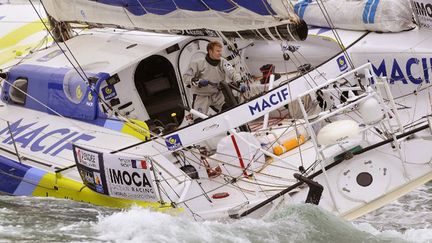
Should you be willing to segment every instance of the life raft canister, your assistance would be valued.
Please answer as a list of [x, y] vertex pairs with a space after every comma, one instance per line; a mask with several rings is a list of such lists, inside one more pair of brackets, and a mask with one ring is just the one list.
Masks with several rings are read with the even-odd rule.
[[297, 147], [305, 142], [305, 138], [303, 135], [299, 135], [298, 138], [293, 138], [286, 140], [281, 144], [283, 145], [277, 145], [273, 147], [273, 152], [274, 154], [279, 156], [280, 155]]

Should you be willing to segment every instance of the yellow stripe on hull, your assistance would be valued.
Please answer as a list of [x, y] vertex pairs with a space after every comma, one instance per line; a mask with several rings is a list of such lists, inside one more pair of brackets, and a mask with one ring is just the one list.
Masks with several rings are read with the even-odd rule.
[[[27, 24], [16, 29], [4, 36], [4, 37], [0, 38], [0, 50], [6, 48], [10, 47], [16, 44], [34, 34], [43, 30], [45, 30], [45, 25], [44, 27], [43, 23], [38, 20]], [[46, 19], [42, 20], [46, 22]]]
[[46, 197], [51, 197], [74, 200], [75, 201], [88, 203], [96, 205], [117, 208], [127, 208], [135, 205], [160, 211], [175, 210], [172, 212], [178, 213], [183, 212], [182, 208], [173, 209], [169, 203], [163, 204], [163, 205], [158, 202], [149, 202], [116, 198], [97, 193], [93, 191], [81, 183], [64, 177], [59, 174], [47, 173], [41, 179], [32, 194], [33, 196]]
[[[42, 40], [38, 41], [30, 44], [17, 46], [6, 50], [7, 51], [0, 52], [0, 67], [5, 64], [11, 61], [20, 56], [24, 56], [24, 55], [28, 54], [29, 51], [40, 45]], [[52, 38], [50, 38], [46, 41], [51, 42]]]

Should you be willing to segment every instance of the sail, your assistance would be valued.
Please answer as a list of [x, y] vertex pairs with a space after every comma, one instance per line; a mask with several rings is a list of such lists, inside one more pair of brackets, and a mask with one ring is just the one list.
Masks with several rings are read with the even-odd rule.
[[[105, 26], [109, 25], [121, 28], [158, 31], [162, 32], [167, 31], [177, 34], [204, 35], [213, 36], [211, 32], [206, 34], [204, 30], [209, 30], [225, 32], [236, 32], [248, 30], [264, 29], [261, 34], [267, 34], [273, 37], [278, 37], [284, 34], [280, 27], [271, 34], [267, 28], [286, 25], [298, 24], [299, 20], [293, 9], [292, 5], [287, 0], [258, 0], [254, 1], [246, 0], [157, 0], [48, 0], [42, 0], [49, 15], [61, 22], [75, 22], [95, 24]], [[187, 30], [187, 33], [181, 32]]]
[[295, 12], [310, 25], [322, 27], [331, 27], [322, 12], [324, 7], [335, 28], [354, 30], [364, 30], [386, 32], [398, 32], [408, 30], [415, 27], [412, 16], [413, 14], [408, 1], [404, 0], [322, 0], [318, 1], [314, 0], [299, 0], [293, 2]]

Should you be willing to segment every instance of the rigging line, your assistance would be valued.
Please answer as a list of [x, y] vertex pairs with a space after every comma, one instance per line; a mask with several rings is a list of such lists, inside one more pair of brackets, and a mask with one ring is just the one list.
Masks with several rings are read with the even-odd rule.
[[[294, 77], [294, 81], [295, 80], [303, 78], [308, 85], [311, 89], [318, 85], [312, 77], [311, 76], [309, 71], [306, 75], [304, 72], [299, 71], [298, 75], [295, 77]], [[290, 59], [293, 63], [295, 67], [297, 67], [301, 66], [301, 61], [300, 61], [295, 57], [294, 53], [292, 53], [293, 59]], [[285, 73], [285, 75], [287, 79], [288, 83], [287, 81], [286, 84], [290, 83], [292, 80], [290, 81], [289, 78], [289, 74], [287, 73]], [[307, 77], [307, 75], [311, 78], [314, 85], [312, 85], [309, 81]], [[298, 65], [296, 62], [296, 61], [299, 63]], [[295, 58], [295, 62], [294, 60]]]
[[[188, 210], [189, 210], [192, 215], [196, 214], [197, 215], [201, 218], [202, 218], [201, 216], [197, 214], [190, 208], [188, 204], [184, 203], [184, 204]], [[180, 196], [174, 189], [171, 185], [170, 183], [166, 182], [170, 188], [176, 195], [179, 199], [180, 197]], [[171, 206], [175, 208], [177, 204], [177, 202], [176, 204], [173, 200], [172, 201], [166, 193], [167, 198], [171, 201]], [[161, 177], [165, 180], [163, 181], [167, 181], [168, 180], [164, 178], [162, 174]], [[164, 190], [164, 195], [166, 192], [164, 188]]]
[[[253, 195], [256, 194], [257, 191], [241, 187], [237, 183], [235, 184], [231, 184], [226, 186], [231, 187], [238, 190], [244, 194], [245, 196], [246, 197], [246, 193], [249, 194]], [[224, 185], [224, 182], [215, 180], [211, 180], [207, 178], [201, 178], [200, 180], [204, 181], [205, 180], [210, 181], [216, 183], [214, 184]], [[240, 178], [237, 180], [239, 181], [250, 184], [255, 185], [253, 182], [242, 180], [244, 179]], [[268, 186], [271, 187], [278, 188], [278, 186]], [[248, 202], [250, 200], [246, 198]], [[283, 186], [279, 186], [282, 188], [283, 188]]]
[[[319, 86], [319, 85], [311, 75], [311, 73], [310, 72], [306, 72], [308, 73], [304, 75], [307, 75], [312, 81], [313, 79], [313, 83], [317, 86]], [[329, 91], [330, 96], [331, 96], [337, 100], [339, 100], [339, 96], [338, 98], [334, 93], [330, 92]], [[327, 81], [328, 81], [326, 77], [316, 69], [313, 70], [317, 70], [317, 71], [320, 75], [322, 77]], [[293, 53], [294, 60], [295, 59], [300, 63], [302, 62], [297, 58], [295, 54]], [[293, 62], [294, 64], [294, 61]]]
[[[203, 155], [205, 157], [216, 161], [217, 162], [224, 163], [224, 162], [215, 158], [209, 157], [211, 156]], [[285, 163], [287, 162], [282, 159], [282, 158], [278, 158], [277, 161], [280, 161]], [[296, 169], [292, 169], [295, 170], [297, 170], [297, 168], [295, 168], [295, 167], [291, 165], [291, 166]], [[194, 153], [195, 152], [191, 150], [190, 152]], [[236, 159], [232, 159], [234, 160], [228, 161], [229, 162], [233, 161]], [[237, 159], [240, 157], [234, 157]], [[287, 165], [290, 165], [288, 162]]]
[[[67, 56], [65, 51], [61, 48], [58, 42], [54, 37], [50, 30], [48, 29], [47, 25], [43, 22], [41, 17], [39, 13], [36, 11], [35, 7], [32, 2], [32, 0], [29, 0], [32, 6], [39, 18], [42, 22], [46, 29], [66, 58], [75, 70], [79, 76], [83, 79], [84, 82], [97, 97], [99, 102], [102, 103], [107, 106], [110, 110], [114, 112], [118, 112], [118, 109], [117, 111], [112, 108], [101, 96], [99, 92], [95, 90], [95, 88], [89, 83], [89, 79], [81, 66], [70, 49], [69, 48], [64, 39], [63, 38], [63, 43], [66, 47], [82, 72], [82, 75], [79, 71], [75, 66], [68, 56]], [[42, 6], [47, 13], [48, 13], [43, 3], [44, 2], [41, 2]], [[127, 121], [131, 123], [133, 123], [132, 121], [126, 120]], [[141, 128], [144, 129], [145, 131], [145, 128]]]
[[[226, 182], [231, 182], [230, 184], [233, 186], [238, 188], [246, 200], [249, 201], [249, 199], [243, 191], [241, 187], [238, 184], [239, 177], [238, 177], [234, 180], [229, 180]], [[228, 177], [234, 178], [234, 176], [232, 176], [229, 170], [227, 170], [226, 166], [225, 168], [225, 163], [222, 163], [222, 165], [228, 173], [228, 175], [224, 175]], [[244, 172], [242, 172], [241, 175], [242, 177], [244, 174]], [[211, 181], [215, 181], [217, 180], [213, 180]], [[221, 184], [223, 184], [222, 181]]]
[[[60, 117], [63, 118], [69, 122], [73, 125], [85, 131], [89, 131], [102, 133], [110, 135], [114, 135], [126, 138], [130, 138], [127, 136], [123, 136], [119, 134], [102, 132], [103, 131], [98, 131], [94, 130], [86, 129], [75, 123], [73, 119], [68, 119], [59, 113], [44, 104], [38, 100], [22, 90], [8, 81], [4, 79], [0, 78], [0, 80], [2, 80], [18, 90], [38, 103]], [[100, 147], [93, 145], [86, 145], [90, 147], [106, 149], [105, 147]], [[71, 140], [67, 139], [66, 140], [64, 140], [72, 144]], [[1, 120], [8, 121], [1, 118], [0, 117]], [[144, 129], [146, 128], [141, 128]]]
[[[232, 182], [227, 182], [225, 183], [221, 183], [221, 185], [215, 188], [211, 189], [207, 191], [206, 192], [205, 194], [208, 194], [217, 190], [224, 187], [229, 185]], [[204, 196], [204, 194], [205, 193], [201, 194], [185, 199], [182, 201], [177, 202], [177, 204], [180, 204], [185, 203], [189, 201], [191, 201], [197, 198]]]
[[[278, 143], [279, 139], [292, 127], [294, 127], [295, 130], [296, 128], [296, 126], [295, 121], [292, 126], [288, 126], [271, 144], [272, 145], [268, 146], [272, 148], [275, 143]], [[258, 157], [255, 161], [259, 161], [257, 160], [260, 159], [263, 155], [264, 157], [264, 153], [263, 153], [259, 156]], [[257, 149], [254, 154], [253, 158], [258, 154], [259, 150]], [[281, 144], [278, 145], [283, 147], [283, 140]], [[296, 131], [296, 136], [298, 140], [298, 136]], [[297, 170], [299, 169], [295, 170], [295, 171], [299, 171]], [[287, 150], [286, 152], [288, 152]]]
[[[404, 126], [403, 124], [404, 129], [412, 128], [413, 127], [418, 126], [424, 123], [427, 123], [427, 120], [423, 120], [426, 119], [428, 117], [432, 116], [430, 115], [425, 115], [427, 116], [423, 116], [414, 121], [415, 122], [405, 124]], [[422, 120], [424, 121], [421, 121]]]
[[415, 104], [413, 112], [412, 117], [411, 123], [413, 123], [416, 117], [417, 107], [417, 103], [419, 96], [417, 95], [415, 96], [415, 100], [414, 104]]
[[[66, 118], [56, 111], [48, 106], [47, 106], [41, 102], [37, 99], [25, 92], [5, 79], [0, 78], [0, 80], [2, 80], [7, 83], [11, 86], [13, 87], [24, 94], [29, 97], [33, 100], [37, 102], [39, 104], [46, 108], [55, 114], [62, 118]], [[83, 129], [83, 128], [76, 124], [72, 121], [70, 121], [71, 123], [79, 128]]]
[[[87, 147], [99, 149], [105, 150], [107, 149], [106, 147], [102, 147], [88, 144], [85, 144]], [[141, 155], [143, 154], [139, 154], [127, 152], [123, 152], [123, 153], [139, 157], [143, 156]], [[64, 159], [68, 161], [73, 161], [68, 158], [63, 157], [63, 156], [56, 155], [53, 157], [56, 157]], [[59, 140], [64, 140], [64, 141], [72, 144], [72, 141], [70, 139], [66, 139], [62, 138]], [[37, 157], [33, 155], [29, 156], [31, 157], [32, 156], [34, 157], [42, 160], [42, 159]], [[0, 118], [0, 119], [4, 121], [9, 121], [1, 118]], [[83, 128], [82, 128], [82, 130], [87, 130]], [[31, 131], [34, 131], [30, 129], [28, 129]], [[77, 143], [75, 144], [79, 144], [81, 143]], [[43, 132], [40, 133], [44, 134]], [[52, 156], [54, 155], [49, 154]], [[69, 119], [68, 121], [70, 121]], [[126, 137], [125, 135], [124, 137]], [[55, 136], [54, 137], [55, 139]]]
[[[28, 0], [32, 6], [38, 16], [40, 20], [43, 24], [47, 31], [53, 39], [53, 40], [66, 58], [78, 74], [83, 80], [83, 81], [87, 83], [88, 81], [88, 80], [84, 78], [77, 68], [75, 66], [68, 56], [67, 56], [65, 52], [53, 35], [45, 23], [46, 22], [43, 22], [42, 18], [39, 13], [36, 9], [32, 1], [33, 0]], [[42, 2], [41, 2], [44, 8], [46, 12], [46, 10], [44, 6]]]
[[[295, 13], [294, 9], [294, 5], [293, 5], [292, 1], [286, 0], [288, 1], [281, 0], [282, 4], [284, 4], [284, 5], [289, 13], [289, 9], [292, 13]], [[300, 19], [300, 18], [297, 14], [296, 16], [295, 14], [296, 18]]]
[[[327, 77], [324, 74], [324, 73], [319, 70], [321, 68], [319, 67], [313, 67], [316, 72], [326, 81], [328, 81]], [[312, 63], [309, 59], [304, 56], [300, 50], [299, 50], [297, 51], [296, 51], [300, 56], [301, 57], [308, 63]], [[299, 61], [301, 64], [300, 58], [297, 58]], [[294, 52], [293, 55], [294, 56], [295, 56]]]
[[[27, 52], [29, 53], [22, 57], [21, 57], [19, 61], [16, 63], [6, 67], [4, 67], [0, 69], [7, 70], [12, 67], [16, 66], [21, 63], [25, 60], [27, 59], [27, 57], [37, 52], [48, 48], [47, 46], [49, 38], [48, 39], [49, 34], [47, 33], [45, 37], [42, 38], [38, 44], [29, 51]], [[42, 48], [42, 47], [44, 43], [46, 44], [45, 48]]]
[[267, 11], [271, 16], [272, 14], [272, 16], [274, 19], [279, 21], [281, 19], [277, 17], [270, 11], [269, 6], [268, 7], [265, 0], [261, 0], [262, 3], [265, 7]]
[[[295, 138], [297, 142], [298, 146], [297, 145], [298, 149], [300, 158], [302, 167], [304, 167], [304, 163], [302, 153], [301, 147], [299, 139], [300, 139], [299, 132], [296, 123], [296, 119], [294, 119], [294, 128], [296, 136], [296, 138]], [[287, 83], [289, 94], [293, 94], [291, 89], [290, 82]], [[285, 71], [288, 72], [287, 64], [286, 63], [287, 61], [282, 62], [284, 63]], [[290, 95], [290, 103], [293, 104], [293, 100], [292, 95]], [[294, 115], [295, 114], [291, 114], [292, 118]], [[288, 112], [291, 113], [289, 109], [288, 110]], [[308, 118], [304, 117], [305, 120]], [[281, 43], [281, 48], [282, 46], [282, 41]], [[301, 105], [303, 105], [302, 103]], [[287, 107], [289, 108], [289, 106]]]
[[[143, 6], [139, 0], [136, 0], [143, 10], [147, 13], [149, 13], [149, 11], [147, 11], [147, 9]], [[123, 9], [125, 9], [124, 7]]]
[[418, 91], [416, 91], [416, 90], [410, 93], [405, 94], [397, 97], [393, 98], [394, 100], [404, 98], [412, 95], [416, 95], [416, 93], [418, 93], [427, 89], [431, 88], [432, 87], [432, 83], [431, 85], [425, 86], [421, 89]]
[[[356, 68], [352, 61], [350, 56], [349, 56], [347, 51], [333, 23], [329, 14], [328, 13], [322, 0], [316, 0], [317, 3], [327, 23], [331, 29], [336, 39], [345, 55], [352, 69]], [[320, 4], [321, 1], [321, 6]]]
[[[306, 71], [306, 73], [304, 73], [300, 72], [300, 74], [305, 80], [309, 85], [312, 89], [313, 88], [315, 87], [309, 83], [308, 78], [310, 79], [315, 86], [319, 86], [319, 85], [312, 76], [311, 73], [312, 72]], [[298, 67], [302, 65], [302, 61], [296, 56], [296, 52], [298, 51], [293, 51], [295, 52], [291, 52], [293, 58], [291, 59], [290, 59], [296, 67]], [[286, 67], [286, 63], [284, 60], [284, 64]], [[286, 70], [289, 68], [285, 67], [285, 71]], [[319, 71], [317, 72], [321, 75], [322, 75]], [[328, 80], [324, 77], [326, 81]], [[316, 70], [316, 68], [312, 69], [315, 70]]]
[[[62, 48], [61, 48], [59, 44], [55, 39], [53, 35], [47, 26], [43, 21], [42, 18], [36, 9], [32, 1], [33, 0], [29, 0], [30, 3], [49, 34], [51, 36], [58, 47], [62, 52], [66, 58], [78, 74], [88, 86], [98, 97], [99, 98], [98, 100], [108, 106], [108, 108], [116, 113], [117, 113], [110, 105], [101, 98], [99, 92], [98, 92], [90, 85], [89, 84], [88, 79], [85, 73], [80, 65], [75, 58], [74, 58], [83, 73], [87, 79], [87, 80], [83, 77], [79, 70], [78, 70]], [[7, 82], [12, 86], [16, 88], [21, 92], [25, 94], [34, 100], [38, 103], [45, 107], [57, 115], [63, 118], [65, 118], [59, 113], [50, 108], [28, 94], [24, 92], [7, 81], [5, 80]], [[140, 128], [149, 131], [151, 134], [151, 131], [137, 124], [136, 124], [132, 121], [119, 115], [115, 115], [116, 117], [120, 117], [124, 119], [128, 122]], [[64, 43], [65, 45], [68, 49], [70, 51], [69, 47]], [[42, 5], [46, 11], [45, 7], [44, 6], [42, 2]], [[73, 57], [74, 57], [72, 53], [73, 52], [70, 52]], [[76, 126], [79, 127], [81, 126]]]
[[[270, 174], [262, 172], [261, 173], [261, 169], [260, 169], [256, 171], [253, 171], [254, 174], [277, 179], [282, 180], [290, 180], [290, 179], [285, 177], [277, 176]], [[242, 167], [238, 165], [232, 164], [226, 162], [222, 162], [224, 163], [220, 163], [225, 167], [225, 170], [227, 167], [225, 165], [239, 169], [243, 169]], [[228, 174], [221, 173], [223, 174], [221, 175], [233, 177], [232, 175]], [[272, 166], [278, 168], [277, 164]], [[282, 167], [282, 169], [285, 169], [290, 170], [285, 167]], [[298, 172], [298, 170], [292, 170], [291, 168], [291, 171], [295, 171]], [[229, 172], [228, 169], [227, 171]], [[270, 164], [269, 166], [271, 166]]]
[[4, 23], [18, 23], [33, 24], [39, 24], [37, 21], [37, 23], [33, 21], [8, 21], [3, 20], [1, 21], [2, 25]]
[[247, 174], [247, 170], [248, 170], [251, 165], [252, 167], [252, 163], [249, 163], [243, 170], [240, 175], [240, 176], [235, 179], [238, 180], [238, 178], [242, 177], [244, 174]]
[[[260, 190], [244, 188], [247, 186], [245, 184], [242, 188], [237, 182], [236, 184], [232, 184], [232, 186], [240, 191], [241, 191], [245, 196], [247, 192], [249, 194], [256, 195], [258, 191], [259, 193], [263, 193], [266, 198], [267, 198], [271, 195], [267, 195], [267, 192], [272, 191], [279, 191], [284, 188], [286, 188], [286, 185], [269, 185], [247, 180], [245, 180], [241, 178], [237, 181], [240, 181], [246, 184], [257, 186]], [[270, 187], [266, 189], [262, 187]], [[222, 183], [220, 182], [216, 182], [220, 184]], [[251, 199], [247, 199], [248, 202]]]
[[[238, 52], [238, 49], [236, 48], [234, 43], [221, 32], [223, 31], [216, 31], [216, 32], [222, 39], [226, 41], [227, 45], [229, 45], [230, 52], [233, 56], [233, 58], [232, 60], [234, 61], [236, 57], [239, 57], [239, 63], [241, 64], [239, 68], [241, 79], [244, 77], [248, 77], [248, 72], [250, 73], [247, 66], [242, 61], [241, 57]], [[245, 67], [245, 70], [242, 70], [242, 67]], [[203, 0], [199, 0], [201, 1]], [[234, 79], [233, 81], [235, 81]]]
[[[157, 165], [160, 167], [171, 176], [174, 177], [174, 175], [173, 175], [168, 172], [167, 171], [164, 167], [159, 164]], [[205, 198], [206, 197], [208, 201], [212, 203], [211, 199], [209, 198], [207, 194], [205, 194]], [[201, 184], [198, 184], [201, 189], [203, 192], [204, 194], [205, 192], [206, 191], [202, 188]], [[156, 150], [158, 149], [156, 148], [155, 148]], [[155, 159], [150, 159], [153, 160]], [[179, 182], [178, 179], [177, 181]], [[176, 177], [175, 179], [177, 179]], [[168, 183], [167, 181], [166, 183]]]
[[[217, 190], [226, 186], [231, 186], [230, 184], [234, 181], [236, 181], [243, 176], [243, 172], [237, 177], [233, 177], [233, 179], [229, 180], [224, 183], [221, 183], [221, 185], [215, 188], [211, 189], [206, 192], [207, 194]], [[205, 194], [200, 194], [184, 200], [178, 203], [178, 204], [193, 200], [200, 197], [204, 195]]]
[[[258, 171], [254, 171], [254, 173], [261, 175], [278, 179], [282, 180], [289, 179], [287, 178], [286, 178], [269, 174]], [[223, 161], [215, 159], [208, 157], [211, 159], [216, 161], [224, 166], [226, 164], [232, 167], [238, 168], [242, 168], [240, 166]], [[203, 167], [207, 168], [209, 168], [204, 165], [201, 164], [201, 163], [194, 160], [189, 160], [196, 164]], [[289, 170], [293, 171], [297, 171], [299, 170], [289, 169], [290, 168], [274, 165], [271, 166], [276, 167], [280, 167], [280, 168]], [[222, 175], [227, 176], [232, 176], [227, 174], [221, 173]]]
[[[239, 178], [239, 182], [240, 181], [246, 184], [249, 184], [261, 186], [279, 188], [284, 188], [287, 186], [292, 185], [290, 184], [283, 184], [277, 183], [269, 184], [268, 181], [262, 180], [262, 179], [260, 180], [255, 177], [253, 177], [254, 182], [247, 178]], [[290, 183], [298, 181], [294, 178], [290, 179], [286, 178], [288, 179], [284, 180], [285, 182]]]
[[351, 68], [355, 68], [354, 67], [352, 64], [352, 62], [349, 55], [347, 55], [346, 49], [338, 33], [335, 28], [335, 26], [332, 21], [329, 14], [328, 13], [323, 2], [321, 0], [322, 7], [320, 4], [320, 0], [317, 0], [317, 3], [327, 23], [331, 29], [336, 39], [342, 50], [346, 55], [349, 63], [350, 63]]
[[[26, 153], [25, 149], [23, 152], [21, 149], [20, 153], [20, 157], [24, 160], [29, 160], [38, 162], [39, 164], [41, 163], [46, 164], [42, 161], [46, 161], [46, 159], [34, 155], [34, 153]], [[58, 163], [51, 162], [48, 167], [52, 168], [53, 167], [66, 167], [71, 166]], [[69, 159], [58, 155], [54, 155], [49, 154], [50, 156], [59, 158], [69, 162], [73, 162], [75, 165], [75, 161]], [[12, 154], [17, 155], [16, 153], [12, 153], [11, 151], [7, 151], [10, 152]], [[1, 146], [0, 146], [1, 149], [3, 147]], [[4, 149], [2, 150], [6, 150], [8, 149]]]
[[[5, 175], [13, 178], [32, 185], [36, 187], [40, 187], [49, 190], [54, 191], [58, 191], [58, 189], [53, 188], [55, 187], [48, 187], [43, 185], [37, 184], [33, 181], [20, 176], [14, 175], [0, 168], [0, 173], [4, 174]], [[60, 187], [62, 186], [56, 185], [57, 187], [58, 188], [68, 189], [71, 190], [70, 188]]]
[[[209, 193], [215, 191], [223, 187], [228, 186], [234, 181], [234, 182], [238, 181], [242, 176], [243, 178], [243, 174], [246, 169], [248, 169], [250, 163], [241, 174], [237, 177], [227, 181], [226, 183], [221, 183], [221, 185], [215, 188], [211, 189], [208, 191], [206, 192]], [[180, 202], [179, 203], [179, 204], [182, 203], [193, 200], [202, 196], [204, 195], [202, 194], [184, 200]]]

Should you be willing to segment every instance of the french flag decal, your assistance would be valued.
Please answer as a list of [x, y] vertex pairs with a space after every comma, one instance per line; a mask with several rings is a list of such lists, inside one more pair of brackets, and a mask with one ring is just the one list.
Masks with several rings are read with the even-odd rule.
[[132, 167], [134, 168], [147, 169], [147, 165], [145, 160], [131, 160]]

